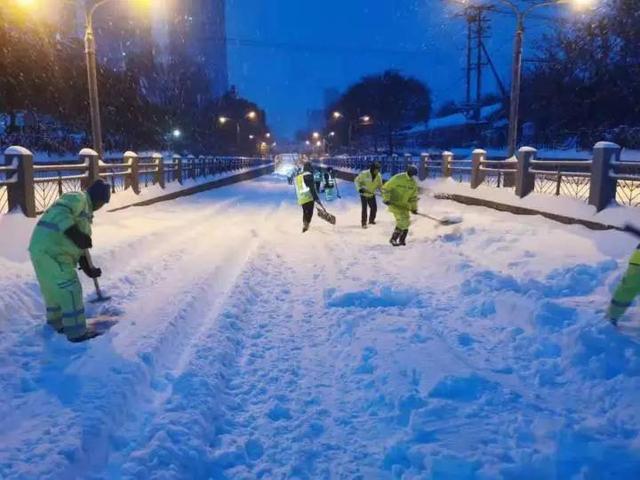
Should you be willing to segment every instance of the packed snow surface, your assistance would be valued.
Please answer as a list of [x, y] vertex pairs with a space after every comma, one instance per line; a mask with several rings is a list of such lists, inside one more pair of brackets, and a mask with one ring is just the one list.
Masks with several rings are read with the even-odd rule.
[[[275, 175], [174, 201], [112, 213], [99, 211], [95, 219], [94, 261], [103, 268], [102, 288], [114, 298], [107, 305], [86, 304], [91, 316], [118, 315], [119, 323], [104, 336], [83, 344], [70, 344], [43, 325], [43, 306], [25, 248], [34, 222], [13, 214], [0, 220], [0, 479], [285, 479], [602, 479], [640, 479], [640, 353], [638, 312], [633, 308], [620, 332], [603, 321], [603, 310], [636, 242], [619, 232], [593, 232], [579, 226], [565, 226], [537, 217], [522, 217], [423, 197], [419, 208], [435, 216], [462, 215], [463, 224], [445, 228], [423, 218], [416, 219], [406, 248], [393, 248], [387, 243], [394, 223], [381, 204], [378, 224], [364, 231], [359, 226], [359, 201], [351, 184], [339, 183], [343, 199], [326, 205], [339, 219], [335, 228], [315, 217], [310, 232], [301, 235], [301, 214], [292, 189], [282, 177]], [[87, 299], [94, 297], [90, 282], [83, 279]]]

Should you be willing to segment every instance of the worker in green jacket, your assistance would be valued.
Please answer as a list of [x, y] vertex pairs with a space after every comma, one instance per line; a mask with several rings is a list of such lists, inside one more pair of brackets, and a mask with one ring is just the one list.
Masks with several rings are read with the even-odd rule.
[[394, 246], [405, 246], [410, 224], [410, 213], [417, 214], [418, 192], [418, 187], [414, 178], [418, 172], [415, 166], [409, 165], [405, 173], [400, 173], [394, 176], [382, 186], [383, 201], [388, 207], [390, 212], [394, 215], [396, 222], [396, 227], [389, 242]]
[[355, 179], [356, 189], [360, 195], [362, 208], [361, 219], [361, 224], [363, 229], [367, 229], [367, 210], [369, 208], [368, 223], [374, 226], [377, 213], [376, 191], [381, 190], [383, 182], [380, 172], [381, 168], [379, 162], [373, 162], [368, 169], [361, 172]]
[[616, 325], [621, 317], [622, 317], [635, 298], [640, 292], [640, 245], [638, 245], [629, 262], [627, 270], [620, 283], [617, 287], [611, 300], [608, 311], [607, 316], [610, 322]]
[[308, 162], [304, 164], [302, 173], [296, 176], [294, 182], [298, 204], [302, 207], [303, 215], [303, 227], [302, 232], [305, 233], [309, 228], [314, 212], [315, 203], [322, 205], [317, 192], [314, 179], [314, 170], [312, 164]]
[[85, 255], [86, 250], [92, 248], [91, 227], [94, 213], [110, 201], [110, 185], [98, 179], [84, 192], [70, 192], [63, 195], [51, 206], [46, 210], [34, 228], [29, 247], [30, 256], [46, 306], [47, 323], [57, 331], [65, 334], [70, 341], [80, 341], [94, 337], [95, 333], [87, 330], [82, 290], [76, 271], [77, 264], [89, 278], [97, 278], [101, 276], [101, 270], [92, 266]]

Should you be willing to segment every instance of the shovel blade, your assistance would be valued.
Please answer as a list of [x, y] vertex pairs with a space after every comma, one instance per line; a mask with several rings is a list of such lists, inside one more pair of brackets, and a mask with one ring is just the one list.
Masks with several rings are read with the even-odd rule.
[[99, 296], [89, 302], [93, 304], [99, 303], [103, 303], [111, 300], [112, 297], [108, 296]]

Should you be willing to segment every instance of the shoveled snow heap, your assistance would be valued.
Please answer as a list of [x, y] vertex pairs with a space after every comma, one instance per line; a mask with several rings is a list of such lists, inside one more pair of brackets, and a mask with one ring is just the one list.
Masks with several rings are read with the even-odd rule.
[[[25, 248], [34, 221], [11, 215], [0, 218], [0, 479], [51, 478], [201, 478], [224, 479], [281, 478], [381, 478], [496, 479], [640, 478], [640, 352], [637, 310], [620, 333], [603, 321], [603, 310], [635, 244], [621, 233], [600, 232], [423, 198], [420, 209], [436, 216], [463, 214], [463, 224], [444, 228], [424, 218], [416, 219], [406, 248], [393, 248], [387, 243], [394, 223], [382, 208], [377, 225], [363, 232], [359, 225], [359, 202], [350, 184], [340, 183], [344, 199], [327, 205], [339, 220], [335, 228], [314, 218], [310, 232], [301, 235], [301, 212], [285, 179], [274, 176], [167, 203], [113, 213], [98, 212], [95, 224], [94, 261], [104, 269], [103, 287], [114, 299], [104, 306], [88, 305], [90, 315], [117, 314], [120, 321], [106, 336], [75, 346], [43, 327], [42, 303]], [[86, 297], [92, 296], [91, 284], [83, 279]]]

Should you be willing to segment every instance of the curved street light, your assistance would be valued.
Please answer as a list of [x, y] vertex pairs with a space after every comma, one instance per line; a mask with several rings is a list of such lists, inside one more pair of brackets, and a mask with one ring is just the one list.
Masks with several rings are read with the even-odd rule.
[[[117, 0], [100, 0], [93, 3], [90, 8], [85, 8], [85, 32], [84, 39], [89, 95], [90, 116], [93, 145], [94, 150], [98, 152], [101, 157], [103, 157], [103, 149], [102, 132], [97, 79], [96, 52], [96, 46], [93, 25], [94, 15], [99, 8], [106, 4]], [[21, 8], [36, 9], [38, 1], [37, 0], [15, 0]], [[70, 0], [65, 0], [61, 3], [70, 4], [76, 6], [77, 2]], [[139, 3], [147, 4], [151, 0], [135, 0]]]

